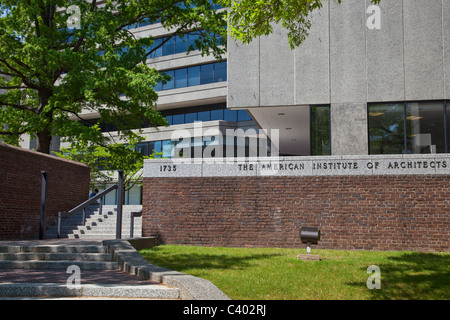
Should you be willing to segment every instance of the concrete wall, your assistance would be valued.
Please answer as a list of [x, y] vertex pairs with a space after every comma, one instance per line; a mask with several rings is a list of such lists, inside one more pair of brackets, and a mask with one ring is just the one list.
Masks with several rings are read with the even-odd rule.
[[0, 239], [25, 239], [35, 237], [39, 232], [41, 189], [41, 171], [48, 171], [46, 226], [56, 223], [58, 211], [68, 211], [89, 198], [89, 192], [90, 170], [87, 166], [71, 161], [0, 143]]
[[371, 4], [370, 0], [348, 0], [338, 4], [334, 1], [326, 1], [321, 9], [312, 13], [312, 26], [309, 37], [295, 50], [289, 50], [284, 30], [276, 27], [273, 35], [257, 39], [249, 45], [238, 44], [230, 40], [228, 63], [228, 108], [307, 105], [312, 104], [331, 104], [332, 154], [368, 154], [367, 123], [367, 102], [431, 100], [449, 99], [450, 75], [450, 0], [382, 0], [379, 6], [381, 10], [381, 29], [369, 29], [365, 24], [370, 15], [365, 12]]

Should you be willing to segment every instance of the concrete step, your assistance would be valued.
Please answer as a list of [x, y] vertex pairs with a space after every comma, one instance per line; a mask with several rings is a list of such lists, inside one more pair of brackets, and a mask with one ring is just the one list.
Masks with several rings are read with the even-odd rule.
[[105, 246], [87, 245], [67, 245], [63, 246], [59, 245], [31, 245], [29, 246], [0, 246], [0, 253], [17, 253], [21, 252], [38, 253], [107, 253], [107, 249]]
[[77, 265], [82, 270], [113, 270], [118, 269], [118, 262], [106, 261], [77, 261], [79, 260], [71, 261], [67, 260], [63, 261], [32, 260], [25, 261], [12, 260], [5, 260], [0, 262], [0, 269], [66, 269], [72, 265]]
[[46, 283], [42, 284], [36, 283], [8, 283], [4, 284], [0, 284], [0, 297], [112, 297], [135, 298], [164, 299], [180, 299], [180, 294], [178, 289], [168, 287], [159, 284], [145, 285], [131, 285], [109, 284], [91, 284], [81, 285], [78, 287], [72, 288], [64, 284]]
[[25, 261], [32, 260], [49, 260], [58, 261], [62, 260], [79, 261], [112, 261], [112, 255], [104, 253], [0, 253], [0, 261], [11, 260]]
[[[70, 239], [74, 239], [95, 240], [100, 240], [115, 239], [116, 237], [115, 231], [114, 233], [109, 233], [89, 234], [70, 234], [65, 236], [66, 238]], [[122, 238], [130, 238], [130, 235], [126, 233], [122, 233]], [[137, 237], [141, 237], [141, 234], [136, 233], [132, 236]]]

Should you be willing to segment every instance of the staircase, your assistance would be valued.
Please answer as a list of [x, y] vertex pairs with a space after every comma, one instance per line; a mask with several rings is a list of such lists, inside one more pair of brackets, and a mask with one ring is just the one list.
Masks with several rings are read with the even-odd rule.
[[113, 255], [106, 253], [106, 247], [100, 246], [89, 245], [87, 246], [0, 246], [0, 269], [66, 269], [72, 265], [76, 265], [82, 270], [113, 270], [118, 269], [118, 263], [111, 260]]
[[[91, 205], [86, 208], [86, 222], [84, 226], [82, 224], [82, 213], [81, 211], [69, 217], [62, 219], [61, 228], [61, 238], [78, 239], [96, 239], [103, 240], [116, 238], [116, 227], [117, 207], [114, 205], [103, 205], [102, 214], [99, 213], [99, 205]], [[122, 222], [122, 238], [130, 238], [130, 229], [131, 213], [139, 211], [142, 207], [138, 205], [123, 205]], [[133, 237], [142, 237], [142, 217], [135, 217], [134, 222]], [[45, 235], [46, 239], [52, 239], [57, 238], [57, 225], [48, 227]]]
[[[0, 240], [0, 299], [7, 297], [50, 298], [58, 297], [95, 298], [101, 298], [174, 299], [179, 299], [180, 294], [178, 289], [165, 286], [158, 283], [135, 276], [119, 270], [119, 264], [108, 251], [107, 247], [102, 245], [100, 241], [96, 244], [81, 244], [81, 241], [66, 239], [64, 244], [50, 245], [29, 245], [3, 244]], [[70, 287], [68, 280], [72, 275], [72, 270], [67, 268], [75, 266], [79, 267], [79, 274], [80, 282], [78, 287]]]

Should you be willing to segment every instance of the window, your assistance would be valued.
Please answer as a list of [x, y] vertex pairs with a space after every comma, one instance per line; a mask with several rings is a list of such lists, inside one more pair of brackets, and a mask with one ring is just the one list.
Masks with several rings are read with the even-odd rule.
[[173, 125], [180, 124], [181, 124], [185, 123], [184, 118], [184, 114], [176, 114], [178, 115], [173, 115]]
[[162, 142], [162, 157], [165, 158], [170, 158], [174, 155], [172, 155], [176, 142], [171, 140], [165, 140], [163, 141]]
[[136, 151], [140, 153], [144, 156], [148, 156], [149, 155], [148, 148], [148, 143], [138, 143], [136, 146]]
[[445, 126], [444, 103], [437, 103], [431, 102], [429, 103], [411, 103], [406, 105], [406, 136], [408, 153], [418, 154], [431, 153], [446, 153], [445, 140]]
[[400, 154], [405, 153], [405, 123], [404, 114], [405, 108], [403, 104], [398, 104], [395, 103], [391, 104], [374, 104], [369, 106], [369, 142], [370, 154]]
[[194, 67], [192, 67], [188, 68], [188, 86], [193, 86], [200, 85], [200, 67], [198, 66]]
[[198, 33], [191, 33], [187, 35], [188, 37], [188, 50], [191, 47], [192, 50], [197, 50], [198, 48], [195, 42], [197, 40], [199, 40], [200, 36]]
[[179, 69], [175, 70], [175, 75], [174, 73], [175, 81], [175, 88], [183, 88], [188, 86], [187, 71], [186, 67], [182, 69]]
[[195, 112], [191, 112], [193, 113], [186, 113], [185, 116], [185, 123], [193, 123], [198, 120], [197, 113]]
[[214, 64], [205, 64], [207, 65], [202, 65], [200, 68], [200, 84], [206, 84], [213, 83], [214, 81]]
[[238, 120], [238, 112], [239, 111], [235, 110], [224, 109], [224, 120], [228, 121], [237, 122]]
[[171, 76], [171, 80], [161, 86], [159, 84], [154, 87], [155, 91], [166, 90], [177, 88], [181, 88], [212, 83], [226, 81], [226, 61], [220, 63], [205, 64], [205, 65], [191, 67], [172, 70], [164, 71], [164, 73]]
[[209, 111], [200, 111], [202, 112], [198, 112], [198, 121], [210, 121], [211, 119], [211, 112]]
[[241, 121], [248, 121], [252, 120], [251, 116], [249, 114], [246, 110], [238, 110], [238, 119], [239, 123]]
[[152, 58], [161, 57], [163, 54], [163, 48], [162, 46], [158, 48], [156, 47], [160, 46], [163, 40], [162, 38], [158, 38], [160, 39], [155, 39], [152, 45], [152, 48], [157, 48], [156, 50], [151, 53], [149, 57]]
[[163, 44], [163, 49], [162, 54], [163, 56], [170, 55], [174, 54], [175, 52], [175, 38], [170, 38], [168, 41]]
[[331, 155], [330, 132], [330, 108], [327, 104], [327, 106], [311, 106], [310, 109], [311, 123], [310, 127], [311, 133], [311, 155], [315, 156], [324, 155]]
[[225, 63], [217, 63], [213, 66], [215, 66], [214, 75], [214, 82], [219, 82], [228, 80], [227, 79], [227, 64]]
[[167, 90], [174, 89], [174, 71], [172, 70], [168, 71], [163, 72], [165, 73], [165, 74], [170, 76], [170, 80], [166, 80], [168, 81], [162, 85], [162, 90]]
[[223, 118], [224, 120], [223, 109], [219, 109], [221, 110], [212, 110], [211, 113], [211, 121], [219, 120], [223, 120]]
[[370, 154], [415, 154], [438, 153], [448, 153], [448, 139], [449, 139], [446, 102], [415, 102], [413, 103], [394, 103], [372, 104], [368, 105], [369, 119], [369, 142]]
[[184, 35], [183, 38], [179, 37], [176, 37], [175, 40], [175, 53], [180, 53], [187, 52], [188, 47], [188, 43], [187, 39], [188, 39], [187, 35]]
[[252, 119], [246, 110], [228, 110], [223, 102], [222, 104], [218, 104], [194, 107], [177, 109], [167, 110], [162, 112], [168, 121], [169, 125], [176, 124], [184, 124], [193, 123], [196, 121], [208, 121], [221, 120], [233, 122], [247, 121], [251, 121]]

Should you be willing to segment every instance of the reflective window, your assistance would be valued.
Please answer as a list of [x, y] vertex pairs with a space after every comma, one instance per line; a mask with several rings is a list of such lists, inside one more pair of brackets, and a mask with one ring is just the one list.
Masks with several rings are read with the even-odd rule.
[[163, 141], [162, 142], [162, 157], [165, 158], [170, 158], [174, 155], [172, 155], [176, 142], [171, 140], [165, 140]]
[[200, 84], [206, 84], [213, 83], [214, 81], [214, 64], [205, 64], [207, 65], [202, 65], [200, 71]]
[[164, 90], [168, 90], [176, 88], [181, 88], [212, 83], [217, 82], [226, 81], [226, 66], [227, 62], [225, 61], [221, 63], [204, 64], [204, 65], [191, 67], [172, 70], [164, 71], [164, 73], [171, 76], [171, 80], [161, 86], [155, 86], [155, 91]]
[[197, 116], [197, 113], [195, 112], [191, 112], [193, 113], [186, 113], [185, 116], [185, 123], [193, 123], [198, 120]]
[[214, 77], [214, 82], [219, 82], [228, 80], [227, 79], [227, 64], [225, 63], [217, 63], [215, 64]]
[[237, 122], [238, 120], [238, 112], [239, 111], [235, 110], [224, 109], [224, 120], [229, 121]]
[[198, 121], [210, 121], [211, 119], [211, 112], [209, 111], [201, 111], [203, 112], [198, 112]]
[[188, 68], [188, 86], [193, 86], [200, 85], [200, 67], [198, 66], [194, 67], [192, 67]]
[[184, 114], [176, 114], [178, 115], [173, 115], [173, 125], [179, 124], [183, 124], [185, 123], [184, 118]]
[[163, 53], [162, 51], [163, 56], [170, 55], [174, 54], [175, 52], [175, 38], [171, 38], [166, 42], [164, 43], [163, 48]]
[[186, 34], [183, 38], [179, 37], [176, 37], [175, 40], [175, 53], [180, 53], [187, 52], [188, 46], [188, 42], [187, 40], [188, 38]]
[[149, 155], [148, 148], [148, 143], [138, 143], [136, 146], [136, 151], [140, 153], [145, 156], [147, 156]]
[[193, 123], [196, 121], [206, 121], [223, 120], [232, 122], [245, 121], [253, 120], [252, 119], [246, 110], [231, 110], [227, 109], [225, 103], [219, 104], [185, 108], [168, 110], [162, 111], [163, 116], [165, 116], [169, 124], [169, 125], [176, 124]]
[[188, 86], [187, 72], [187, 68], [182, 68], [184, 69], [179, 69], [175, 70], [174, 78], [175, 82], [175, 88], [183, 88]]
[[400, 154], [405, 153], [405, 137], [404, 133], [405, 129], [405, 120], [404, 113], [405, 109], [404, 104], [398, 104], [394, 103], [392, 104], [374, 104], [369, 106], [369, 142], [370, 154]]
[[330, 106], [311, 106], [310, 110], [311, 116], [311, 155], [315, 156], [324, 155], [331, 155], [330, 132]]
[[[190, 33], [189, 35], [188, 33], [188, 49], [196, 50], [198, 49], [196, 43], [194, 42], [200, 38], [199, 34], [194, 33]], [[191, 47], [193, 48], [190, 48]]]
[[138, 205], [142, 204], [142, 185], [139, 185], [137, 184], [133, 186], [130, 189], [126, 191], [125, 196], [125, 204], [128, 205]]
[[221, 110], [212, 110], [211, 113], [211, 121], [219, 120], [223, 120], [224, 118], [224, 116], [223, 109], [219, 109]]
[[428, 102], [426, 103], [410, 103], [406, 105], [406, 136], [408, 153], [418, 154], [429, 153], [445, 153], [445, 124], [444, 107], [443, 103]]
[[161, 38], [157, 39], [155, 39], [153, 45], [152, 43], [152, 48], [157, 48], [156, 50], [151, 53], [149, 57], [152, 58], [161, 57], [163, 54], [163, 48], [162, 46], [158, 48], [161, 44], [163, 39]]
[[246, 110], [238, 110], [238, 121], [248, 121], [252, 120], [251, 116], [249, 114]]
[[170, 76], [170, 80], [167, 80], [166, 83], [163, 83], [162, 88], [162, 90], [167, 90], [174, 89], [174, 71], [172, 70], [170, 71], [166, 71], [164, 72], [165, 74]]
[[409, 154], [444, 153], [448, 152], [448, 131], [446, 128], [447, 123], [446, 118], [447, 116], [444, 102], [428, 102], [418, 103], [395, 103], [373, 104], [369, 104], [369, 142], [370, 154]]
[[446, 122], [446, 152], [448, 153], [450, 149], [450, 104], [447, 100], [447, 102], [444, 102], [445, 106], [445, 110], [446, 118], [445, 116]]

